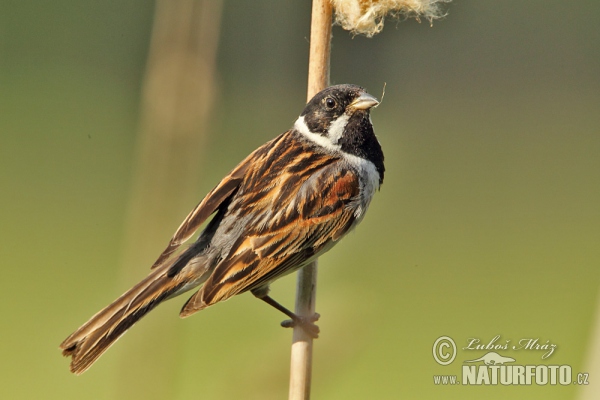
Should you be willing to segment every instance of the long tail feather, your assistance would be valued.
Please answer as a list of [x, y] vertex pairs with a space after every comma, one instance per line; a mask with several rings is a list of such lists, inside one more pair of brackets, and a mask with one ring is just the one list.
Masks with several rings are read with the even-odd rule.
[[119, 338], [136, 322], [164, 300], [188, 290], [198, 284], [180, 276], [171, 277], [167, 275], [168, 270], [167, 265], [154, 270], [143, 280], [98, 313], [61, 343], [62, 354], [67, 357], [72, 357], [70, 368], [72, 372], [79, 375], [84, 372]]

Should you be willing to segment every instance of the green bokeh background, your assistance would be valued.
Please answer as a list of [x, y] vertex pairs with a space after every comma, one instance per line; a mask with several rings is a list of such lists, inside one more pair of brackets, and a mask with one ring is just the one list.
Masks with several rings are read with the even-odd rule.
[[[313, 399], [481, 398], [574, 399], [578, 393], [576, 386], [488, 387], [435, 387], [433, 374], [458, 374], [462, 361], [483, 354], [459, 350], [456, 363], [443, 368], [432, 359], [431, 347], [437, 337], [448, 334], [462, 347], [471, 336], [487, 341], [499, 333], [503, 339], [538, 338], [559, 345], [548, 364], [570, 364], [574, 372], [585, 371], [600, 275], [600, 12], [599, 2], [457, 0], [450, 5], [448, 18], [430, 25], [426, 23], [388, 21], [383, 32], [374, 38], [354, 37], [339, 28], [334, 29], [331, 76], [333, 83], [358, 83], [378, 96], [387, 82], [385, 100], [372, 117], [386, 156], [386, 180], [361, 226], [321, 260], [317, 306], [323, 336], [315, 343]], [[2, 2], [0, 25], [0, 244], [2, 286], [0, 352], [0, 399], [113, 399], [121, 396], [117, 365], [135, 340], [155, 333], [143, 320], [82, 377], [72, 376], [57, 347], [66, 335], [135, 282], [121, 282], [118, 264], [130, 191], [141, 88], [155, 4], [148, 1], [56, 2]], [[310, 2], [225, 1], [218, 61], [218, 92], [207, 149], [202, 149], [203, 180], [181, 183], [194, 186], [199, 199], [248, 152], [291, 126], [305, 102]], [[176, 316], [184, 298], [170, 301], [146, 318], [174, 322], [177, 335], [162, 340], [176, 343], [177, 368], [163, 378], [172, 399], [286, 399], [291, 333], [278, 327], [281, 316], [246, 294], [182, 321]], [[293, 303], [294, 275], [273, 285], [273, 296], [289, 306]], [[521, 364], [541, 364], [540, 353], [512, 353]], [[137, 356], [140, 364], [159, 365], [162, 359], [151, 353]], [[165, 244], [181, 220], [176, 219], [164, 233]], [[134, 398], [137, 382], [132, 382], [126, 398]], [[162, 249], [147, 255], [148, 266]], [[182, 219], [195, 203], [179, 211]]]

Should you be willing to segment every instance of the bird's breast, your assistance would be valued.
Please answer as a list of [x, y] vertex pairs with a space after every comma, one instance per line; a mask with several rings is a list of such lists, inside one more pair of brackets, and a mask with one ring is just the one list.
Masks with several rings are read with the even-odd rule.
[[367, 210], [372, 199], [375, 193], [380, 187], [380, 175], [374, 163], [368, 160], [347, 153], [344, 158], [357, 173], [360, 187], [359, 194], [353, 201], [354, 213], [358, 223], [361, 220]]

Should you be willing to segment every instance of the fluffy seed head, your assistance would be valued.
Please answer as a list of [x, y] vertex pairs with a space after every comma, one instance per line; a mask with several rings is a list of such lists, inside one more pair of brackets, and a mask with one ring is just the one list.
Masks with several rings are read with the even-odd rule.
[[388, 15], [398, 18], [416, 18], [419, 22], [421, 17], [427, 19], [431, 22], [446, 15], [441, 9], [440, 4], [450, 2], [450, 0], [331, 0], [335, 11], [335, 22], [343, 28], [350, 31], [354, 34], [363, 34], [370, 37], [380, 32], [383, 28], [385, 16]]

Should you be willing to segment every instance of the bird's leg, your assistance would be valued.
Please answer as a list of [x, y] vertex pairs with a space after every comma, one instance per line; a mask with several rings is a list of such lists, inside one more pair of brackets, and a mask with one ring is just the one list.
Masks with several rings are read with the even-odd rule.
[[298, 315], [281, 305], [267, 294], [261, 293], [261, 291], [252, 291], [255, 296], [288, 316], [292, 320], [286, 320], [281, 322], [281, 327], [290, 328], [298, 325], [304, 329], [312, 338], [317, 338], [320, 330], [318, 326], [313, 323], [319, 319], [320, 315], [317, 313], [307, 317]]

